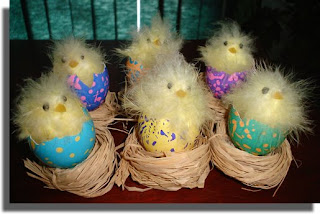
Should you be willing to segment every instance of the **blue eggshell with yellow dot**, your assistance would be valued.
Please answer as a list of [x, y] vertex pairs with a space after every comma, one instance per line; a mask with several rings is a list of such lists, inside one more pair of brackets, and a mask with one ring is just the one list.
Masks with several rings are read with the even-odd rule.
[[138, 133], [141, 142], [146, 150], [152, 152], [178, 152], [192, 149], [194, 145], [194, 141], [199, 134], [199, 130], [194, 126], [192, 126], [185, 132], [188, 133], [188, 137], [183, 133], [178, 133], [170, 123], [170, 121], [166, 119], [155, 119], [149, 118], [145, 115], [141, 115], [138, 120]]
[[76, 135], [72, 136], [67, 136], [60, 138], [55, 138], [51, 140], [36, 144], [30, 137], [28, 138], [30, 147], [33, 152], [37, 158], [47, 165], [51, 167], [62, 168], [71, 168], [80, 163], [86, 159], [90, 153], [94, 145], [95, 141], [95, 130], [93, 121], [91, 119], [83, 123], [81, 132]]
[[284, 142], [287, 132], [281, 130], [276, 128], [273, 128], [260, 122], [253, 119], [242, 118], [236, 110], [232, 107], [229, 113], [228, 122], [228, 132], [231, 139], [235, 146], [238, 148], [254, 155], [265, 155], [273, 151], [277, 148]]
[[82, 103], [87, 109], [89, 111], [95, 110], [97, 108], [103, 103], [104, 103], [106, 97], [109, 89], [109, 76], [108, 71], [106, 65], [103, 72], [98, 74], [93, 74], [94, 76], [92, 85], [90, 87], [85, 84], [81, 81], [77, 75], [73, 75], [69, 76], [68, 81], [68, 83], [74, 90], [80, 99]]

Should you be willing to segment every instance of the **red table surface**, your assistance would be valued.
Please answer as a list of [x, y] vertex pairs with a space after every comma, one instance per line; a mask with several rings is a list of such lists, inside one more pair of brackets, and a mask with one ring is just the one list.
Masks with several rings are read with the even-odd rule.
[[[112, 190], [102, 196], [94, 198], [86, 198], [75, 195], [71, 193], [45, 188], [43, 183], [30, 177], [26, 173], [27, 169], [23, 166], [23, 159], [30, 157], [30, 152], [25, 141], [19, 143], [13, 131], [16, 128], [10, 123], [10, 175], [9, 179], [10, 187], [10, 203], [52, 203], [56, 202], [67, 203], [77, 203], [81, 202], [86, 203], [245, 203], [291, 203], [295, 202], [306, 203], [311, 203], [320, 202], [320, 168], [318, 159], [320, 151], [320, 145], [318, 141], [319, 128], [318, 123], [320, 115], [318, 111], [318, 103], [314, 102], [313, 106], [310, 114], [315, 126], [313, 135], [301, 136], [299, 145], [292, 145], [292, 152], [295, 159], [299, 164], [299, 169], [293, 160], [290, 169], [284, 181], [274, 197], [272, 196], [276, 189], [262, 190], [254, 192], [245, 190], [243, 188], [253, 189], [246, 186], [234, 179], [225, 175], [215, 167], [211, 171], [206, 179], [204, 188], [187, 189], [185, 188], [173, 192], [157, 190], [151, 190], [144, 192], [130, 192], [115, 185]], [[17, 85], [22, 85], [25, 78], [29, 77], [36, 78], [40, 76], [41, 72], [48, 70], [51, 65], [47, 54], [49, 41], [10, 41], [10, 108], [14, 108], [14, 100], [17, 95]], [[119, 67], [117, 59], [113, 56], [109, 61], [108, 67], [110, 78], [110, 91], [119, 91], [124, 85], [124, 74], [119, 71]], [[188, 61], [190, 62], [199, 56], [197, 49], [198, 45], [203, 45], [205, 41], [193, 41], [185, 44], [182, 52]], [[102, 41], [101, 45], [110, 56], [112, 49], [120, 46], [121, 42], [111, 41]], [[114, 144], [118, 145], [125, 141], [126, 134], [115, 131], [111, 131], [116, 143]], [[137, 184], [129, 177], [126, 184], [129, 186], [138, 186], [143, 188], [143, 186]], [[198, 65], [201, 71], [205, 70], [202, 63]]]

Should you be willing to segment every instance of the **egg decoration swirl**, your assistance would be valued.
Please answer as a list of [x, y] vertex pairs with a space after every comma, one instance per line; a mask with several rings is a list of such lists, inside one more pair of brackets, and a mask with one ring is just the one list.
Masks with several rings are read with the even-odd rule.
[[61, 76], [66, 75], [69, 84], [77, 94], [84, 106], [90, 111], [94, 110], [100, 106], [105, 101], [109, 88], [109, 76], [107, 68], [105, 64], [105, 55], [100, 48], [95, 47], [92, 45], [86, 44], [84, 40], [73, 38], [71, 37], [54, 43], [53, 49], [51, 57], [53, 64], [53, 71], [61, 75]]
[[228, 119], [228, 132], [231, 139], [235, 146], [254, 155], [265, 155], [270, 153], [280, 146], [288, 135], [293, 135], [298, 136], [298, 132], [310, 131], [309, 126], [310, 122], [307, 117], [306, 112], [306, 104], [304, 99], [307, 95], [307, 91], [306, 82], [302, 80], [295, 82], [292, 81], [292, 75], [284, 75], [279, 67], [268, 66], [264, 64], [256, 65], [256, 70], [247, 76], [247, 81], [227, 94], [224, 98], [226, 102], [231, 104], [231, 108]]
[[200, 60], [204, 61], [206, 68], [206, 80], [215, 98], [219, 99], [225, 94], [229, 92], [232, 87], [245, 80], [246, 74], [253, 68], [254, 62], [253, 53], [254, 49], [253, 44], [253, 40], [251, 36], [242, 32], [239, 25], [235, 22], [229, 21], [219, 22], [219, 27], [215, 32], [213, 36], [209, 39], [204, 47], [200, 47], [199, 50], [201, 54]]
[[26, 80], [26, 84], [22, 89], [21, 93], [18, 99], [17, 108], [14, 117], [14, 122], [18, 128], [19, 136], [20, 139], [27, 139], [31, 149], [37, 158], [50, 167], [65, 168], [71, 168], [85, 160], [91, 152], [95, 142], [95, 130], [93, 122], [88, 113], [87, 109], [83, 107], [76, 94], [71, 90], [66, 81], [53, 73], [48, 74], [44, 74], [36, 81], [30, 79]]
[[114, 51], [121, 57], [127, 57], [126, 68], [127, 76], [130, 82], [135, 82], [140, 79], [141, 76], [153, 67], [156, 63], [156, 56], [159, 54], [163, 54], [163, 55], [172, 53], [177, 52], [181, 49], [183, 41], [177, 33], [171, 31], [171, 27], [168, 21], [162, 19], [159, 13], [151, 20], [151, 26], [144, 26], [137, 32], [133, 32], [132, 39], [129, 45], [123, 48], [118, 48]]
[[137, 132], [141, 143], [147, 151], [156, 152], [178, 152], [192, 149], [196, 138], [199, 134], [202, 126], [208, 118], [209, 106], [208, 108], [206, 97], [210, 96], [210, 92], [206, 90], [206, 86], [198, 79], [198, 73], [193, 65], [187, 63], [181, 54], [177, 53], [172, 55], [162, 55], [157, 57], [157, 65], [145, 75], [141, 77], [139, 81], [132, 85], [124, 95], [124, 101], [123, 106], [126, 112], [138, 116], [138, 128]]

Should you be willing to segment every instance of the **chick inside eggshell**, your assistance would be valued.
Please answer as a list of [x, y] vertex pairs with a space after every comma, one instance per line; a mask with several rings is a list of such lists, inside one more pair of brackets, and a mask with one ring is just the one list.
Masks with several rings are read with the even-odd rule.
[[[124, 57], [128, 58], [129, 64], [127, 61], [127, 69], [130, 74], [134, 71], [139, 71], [139, 75], [134, 75], [135, 79], [130, 77], [132, 75], [127, 76], [134, 82], [143, 72], [146, 72], [152, 68], [156, 63], [156, 59], [157, 55], [162, 54], [166, 55], [171, 54], [177, 52], [181, 49], [182, 45], [182, 40], [176, 32], [172, 32], [170, 24], [167, 20], [163, 20], [159, 14], [158, 14], [152, 19], [151, 26], [143, 26], [138, 32], [134, 31], [132, 42], [127, 46], [121, 49], [115, 49], [115, 51], [120, 57]], [[134, 66], [138, 64], [142, 65], [135, 69]], [[130, 63], [135, 62], [137, 63]]]
[[45, 73], [36, 81], [30, 79], [26, 81], [26, 85], [24, 86], [18, 99], [18, 103], [16, 111], [14, 115], [14, 123], [17, 125], [20, 139], [28, 139], [31, 149], [38, 158], [44, 163], [50, 166], [63, 168], [72, 167], [84, 160], [88, 155], [94, 144], [95, 140], [95, 131], [92, 119], [85, 108], [82, 105], [76, 94], [70, 88], [66, 80], [55, 73]]
[[202, 56], [201, 56], [200, 60], [204, 61], [206, 65], [211, 67], [215, 69], [219, 72], [224, 72], [228, 74], [232, 74], [236, 72], [250, 71], [252, 69], [254, 62], [253, 53], [254, 49], [253, 44], [253, 39], [250, 35], [245, 33], [241, 31], [240, 26], [235, 22], [228, 22], [218, 22], [219, 28], [215, 32], [213, 36], [209, 39], [204, 47], [200, 47], [199, 50]]
[[152, 145], [153, 141], [158, 146], [160, 151], [173, 151], [190, 149], [193, 145], [194, 140], [200, 132], [202, 126], [210, 117], [209, 109], [206, 98], [211, 95], [202, 82], [198, 80], [198, 74], [193, 65], [188, 64], [178, 52], [169, 56], [165, 55], [157, 56], [158, 63], [147, 75], [143, 75], [140, 80], [130, 87], [124, 95], [124, 99], [123, 106], [126, 112], [140, 117], [139, 122], [139, 132], [140, 138], [147, 149], [154, 151], [156, 150]]
[[[232, 91], [224, 97], [224, 101], [232, 106], [229, 116], [229, 134], [236, 146], [252, 153], [256, 153], [264, 155], [273, 150], [281, 145], [287, 135], [298, 137], [298, 132], [307, 132], [311, 131], [310, 126], [310, 121], [307, 117], [306, 112], [306, 104], [304, 99], [308, 96], [308, 84], [303, 80], [295, 82], [292, 79], [292, 75], [284, 75], [283, 71], [278, 67], [270, 66], [262, 63], [256, 65], [255, 71], [250, 73], [247, 77], [247, 81]], [[265, 152], [261, 152], [265, 149], [269, 150]], [[266, 145], [266, 148], [261, 145]]]
[[95, 47], [92, 45], [86, 44], [84, 40], [73, 38], [71, 37], [54, 43], [52, 54], [50, 55], [53, 65], [53, 70], [63, 75], [77, 75], [81, 80], [85, 84], [90, 87], [93, 82], [94, 74], [98, 74], [104, 72], [105, 55], [100, 48]]

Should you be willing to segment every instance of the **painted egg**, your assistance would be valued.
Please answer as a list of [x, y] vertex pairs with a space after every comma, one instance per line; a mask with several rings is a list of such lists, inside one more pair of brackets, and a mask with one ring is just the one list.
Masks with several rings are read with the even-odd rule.
[[143, 65], [138, 62], [134, 60], [133, 61], [131, 57], [128, 57], [128, 59], [126, 63], [126, 74], [128, 78], [131, 82], [134, 82], [140, 79], [141, 75], [143, 75]]
[[236, 72], [232, 74], [229, 74], [223, 71], [218, 71], [214, 68], [207, 66], [206, 69], [206, 80], [214, 96], [214, 97], [219, 99], [225, 94], [229, 92], [231, 88], [235, 86], [237, 83], [245, 80], [247, 72], [246, 71], [240, 72]]
[[138, 120], [138, 133], [140, 137], [140, 140], [146, 150], [152, 152], [158, 151], [159, 152], [177, 152], [182, 151], [189, 150], [193, 148], [195, 139], [199, 135], [199, 131], [195, 127], [191, 127], [188, 134], [188, 139], [184, 135], [186, 134], [181, 133], [177, 133], [172, 127], [169, 120], [163, 119], [157, 120], [149, 118], [145, 115], [141, 115]]
[[97, 108], [103, 103], [104, 103], [106, 97], [109, 89], [109, 76], [108, 71], [106, 66], [104, 66], [104, 71], [101, 73], [97, 74], [93, 74], [94, 76], [92, 85], [89, 87], [81, 81], [77, 75], [73, 75], [69, 76], [68, 81], [69, 85], [73, 88], [80, 99], [83, 105], [90, 111], [91, 111]]
[[235, 146], [240, 149], [252, 154], [257, 155], [265, 155], [271, 152], [281, 145], [284, 141], [287, 133], [280, 130], [261, 123], [253, 119], [241, 118], [238, 112], [232, 107], [229, 113], [228, 122], [228, 132], [231, 139]]
[[71, 136], [67, 136], [60, 138], [55, 138], [51, 140], [45, 142], [37, 143], [33, 141], [30, 137], [28, 139], [31, 150], [32, 150], [37, 158], [47, 165], [51, 167], [64, 168], [71, 168], [80, 163], [86, 159], [90, 153], [94, 145], [95, 141], [95, 130], [93, 121], [91, 119], [83, 123], [82, 130], [77, 135]]

